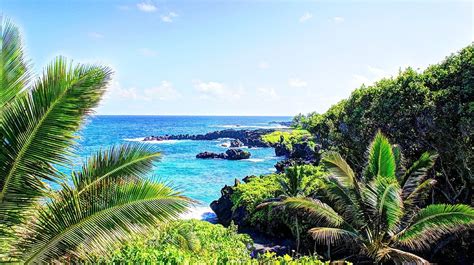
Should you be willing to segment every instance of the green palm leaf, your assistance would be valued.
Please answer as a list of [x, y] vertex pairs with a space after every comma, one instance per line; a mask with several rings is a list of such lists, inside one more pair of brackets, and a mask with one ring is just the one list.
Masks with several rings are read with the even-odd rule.
[[385, 247], [377, 251], [376, 256], [376, 260], [378, 261], [391, 260], [395, 262], [395, 264], [425, 264], [427, 265], [431, 263], [428, 261], [414, 254], [398, 249], [389, 247]]
[[284, 205], [288, 207], [294, 209], [298, 209], [303, 210], [315, 217], [315, 222], [323, 222], [329, 225], [337, 227], [341, 225], [345, 221], [342, 217], [328, 205], [318, 200], [307, 198], [289, 198], [284, 201]]
[[401, 179], [401, 185], [403, 188], [403, 197], [406, 198], [419, 186], [421, 182], [423, 182], [427, 174], [428, 170], [432, 168], [434, 165], [438, 156], [437, 154], [428, 152], [424, 152], [421, 156], [404, 174]]
[[176, 219], [192, 202], [172, 189], [160, 183], [138, 180], [124, 183], [113, 181], [102, 182], [107, 188], [96, 189], [95, 186], [86, 194], [79, 195], [77, 190], [64, 186], [62, 192], [62, 199], [54, 200], [46, 204], [38, 213], [37, 220], [27, 227], [27, 232], [18, 247], [19, 253], [23, 253], [21, 258], [27, 262], [42, 263], [54, 261], [65, 255], [75, 258], [75, 249], [80, 246], [84, 251], [99, 253], [106, 255], [108, 248], [114, 242], [125, 239], [135, 233], [141, 233], [165, 220]]
[[397, 236], [398, 240], [397, 242], [401, 245], [407, 246], [413, 249], [426, 249], [433, 243], [444, 235], [465, 230], [474, 224], [474, 208], [467, 205], [457, 204], [459, 205], [434, 204], [428, 206], [420, 211], [413, 219], [411, 225]]
[[396, 164], [395, 157], [393, 153], [392, 148], [387, 138], [379, 131], [376, 135], [369, 149], [369, 155], [366, 175], [367, 181], [369, 181], [379, 176], [390, 178], [395, 178]]
[[72, 181], [79, 193], [81, 193], [88, 188], [102, 181], [109, 179], [113, 179], [117, 180], [121, 178], [127, 178], [137, 179], [145, 177], [151, 170], [154, 162], [158, 161], [160, 154], [156, 152], [148, 145], [140, 144], [124, 144], [126, 145], [115, 146], [103, 151], [99, 151], [93, 156], [89, 158], [80, 171], [76, 171], [72, 173]]
[[401, 196], [401, 190], [397, 181], [393, 179], [388, 179], [379, 175], [368, 187], [366, 190], [365, 197], [369, 203], [367, 205], [371, 206], [372, 215], [372, 219], [377, 221], [372, 224], [376, 232], [382, 234], [386, 231], [390, 234], [393, 234], [403, 215], [403, 202]]
[[355, 175], [352, 169], [342, 157], [339, 153], [335, 152], [326, 152], [322, 159], [322, 162], [332, 175], [335, 178], [341, 183], [344, 187], [353, 188], [357, 185], [357, 180]]
[[352, 241], [358, 241], [358, 234], [350, 231], [338, 228], [324, 227], [318, 227], [314, 228], [311, 228], [308, 232], [313, 238], [317, 243], [329, 245]]
[[8, 20], [3, 19], [0, 14], [0, 110], [9, 102], [18, 95], [20, 91], [24, 90], [29, 81], [30, 74], [29, 73], [29, 64], [24, 57], [24, 53], [18, 28], [16, 27]]
[[354, 193], [353, 190], [348, 189], [335, 179], [331, 177], [326, 181], [327, 184], [322, 192], [331, 204], [335, 210], [343, 216], [345, 220], [351, 223], [357, 227], [361, 227], [370, 221], [365, 219], [366, 214], [364, 212], [365, 208], [362, 203]]
[[83, 117], [91, 112], [98, 103], [110, 76], [110, 70], [102, 67], [80, 65], [73, 67], [62, 58], [57, 58], [46, 70], [43, 76], [34, 86], [30, 94], [23, 94], [6, 106], [0, 114], [0, 134], [3, 138], [0, 147], [0, 219], [6, 227], [19, 222], [20, 213], [33, 202], [35, 198], [43, 194], [44, 185], [42, 181], [44, 179], [53, 181], [57, 179], [56, 171], [51, 166], [52, 164], [63, 165], [69, 161], [68, 157], [71, 153], [67, 151], [76, 138], [74, 134], [81, 124]]

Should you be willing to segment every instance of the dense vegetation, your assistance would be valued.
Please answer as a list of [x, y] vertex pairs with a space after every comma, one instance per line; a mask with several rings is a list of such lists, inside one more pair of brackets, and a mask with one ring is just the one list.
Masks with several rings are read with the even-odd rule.
[[169, 224], [146, 235], [139, 236], [127, 242], [116, 249], [110, 257], [102, 257], [98, 256], [94, 258], [94, 262], [119, 263], [142, 263], [165, 264], [329, 264], [329, 262], [322, 262], [316, 256], [294, 257], [287, 255], [283, 257], [278, 257], [270, 253], [261, 256], [257, 259], [252, 259], [251, 256], [252, 241], [248, 235], [237, 233], [237, 228], [232, 225], [226, 229], [220, 225], [214, 225], [207, 222], [195, 220], [187, 220], [185, 221], [177, 221]]
[[[459, 220], [438, 220], [431, 225], [439, 226], [449, 231], [459, 221], [472, 221], [472, 209], [467, 206], [452, 206], [456, 203], [473, 204], [474, 177], [472, 171], [474, 164], [473, 136], [474, 130], [474, 45], [472, 44], [438, 64], [430, 66], [424, 71], [418, 72], [410, 68], [400, 72], [398, 76], [382, 80], [369, 87], [363, 86], [353, 92], [349, 98], [334, 105], [324, 114], [313, 113], [295, 116], [293, 123], [297, 132], [308, 130], [311, 135], [290, 138], [287, 131], [262, 137], [273, 144], [283, 142], [302, 147], [306, 150], [308, 146], [313, 149], [315, 159], [308, 159], [306, 152], [300, 159], [292, 153], [283, 165], [289, 166], [301, 163], [314, 163], [321, 172], [330, 169], [327, 162], [329, 155], [337, 152], [346, 165], [361, 182], [361, 191], [376, 184], [364, 182], [364, 178], [370, 170], [367, 166], [367, 148], [378, 130], [399, 145], [390, 149], [397, 162], [396, 176], [408, 170], [404, 165], [421, 166], [424, 160], [426, 170], [419, 176], [424, 179], [410, 184], [421, 196], [414, 201], [403, 193], [406, 183], [394, 182], [389, 185], [400, 192], [401, 203], [406, 207], [392, 209], [402, 216], [409, 215], [413, 216], [445, 211], [463, 211], [467, 214]], [[289, 228], [289, 235], [300, 241], [300, 231], [321, 225], [322, 217], [310, 218], [311, 209], [298, 209], [282, 202], [309, 197], [330, 204], [326, 196], [331, 193], [332, 185], [326, 181], [312, 194], [283, 197], [277, 175], [270, 175], [257, 178], [233, 187], [232, 196], [235, 213], [243, 208], [247, 209], [249, 222], [244, 224], [271, 235], [288, 237], [288, 231], [283, 235], [274, 232], [284, 230], [279, 225], [283, 224]], [[381, 235], [379, 247], [394, 244], [406, 253], [399, 252], [401, 260], [415, 260], [421, 256], [430, 260], [457, 263], [470, 262], [473, 258], [474, 242], [471, 230], [467, 229], [466, 233], [449, 235], [437, 233], [416, 237], [409, 245], [395, 244], [400, 238], [388, 239], [396, 234], [387, 229], [387, 223], [397, 223], [397, 228], [413, 224], [396, 214], [394, 219], [376, 218], [377, 222], [364, 220], [372, 225], [379, 225], [378, 231], [385, 230], [388, 234]], [[381, 252], [377, 256], [374, 247], [358, 234], [357, 242], [364, 242], [362, 248], [355, 243], [338, 245], [333, 251], [347, 257], [351, 253], [368, 257], [373, 260], [382, 260], [387, 254], [394, 259], [397, 253]], [[325, 232], [323, 240], [319, 238], [316, 243], [329, 245], [344, 239], [350, 241], [349, 234], [338, 234], [333, 230], [320, 230]], [[358, 202], [352, 199], [344, 203], [344, 208], [333, 206], [337, 213], [347, 216], [351, 204]], [[367, 211], [372, 208], [364, 200], [360, 209]], [[364, 222], [363, 218], [351, 216], [348, 223], [354, 220]], [[417, 256], [407, 253], [410, 247], [415, 250]], [[452, 219], [460, 215], [445, 213]], [[433, 247], [427, 243], [436, 243], [439, 238], [438, 244]], [[318, 162], [325, 157], [325, 165]], [[418, 209], [427, 206], [420, 214]], [[311, 240], [303, 243], [311, 246]], [[440, 205], [429, 205], [434, 203], [443, 203]]]
[[364, 166], [364, 155], [368, 144], [377, 130], [380, 130], [401, 147], [408, 163], [415, 161], [426, 149], [440, 154], [431, 174], [438, 182], [434, 189], [435, 201], [451, 203], [459, 202], [472, 204], [474, 177], [473, 173], [474, 159], [474, 43], [457, 53], [446, 58], [443, 62], [431, 66], [419, 73], [410, 67], [395, 77], [381, 80], [370, 87], [363, 86], [353, 92], [349, 98], [336, 104], [323, 114], [314, 113], [304, 116], [295, 117], [295, 125], [308, 130], [314, 135], [319, 146], [318, 153], [328, 150], [337, 151], [353, 165], [356, 171], [360, 171]]
[[327, 152], [324, 156], [322, 162], [331, 173], [330, 177], [325, 178], [326, 185], [317, 196], [306, 197], [296, 193], [280, 202], [271, 202], [270, 204], [296, 209], [308, 213], [317, 225], [308, 231], [316, 242], [328, 245], [351, 245], [350, 249], [355, 256], [368, 257], [377, 262], [392, 260], [401, 263], [406, 262], [427, 263], [424, 259], [405, 250], [407, 249], [420, 250], [427, 249], [438, 240], [447, 234], [468, 230], [469, 226], [474, 224], [474, 208], [460, 204], [455, 205], [433, 204], [423, 208], [418, 207], [426, 198], [435, 181], [425, 177], [437, 158], [436, 154], [424, 153], [411, 167], [404, 167], [398, 146], [392, 147], [388, 141], [382, 134], [378, 133], [371, 145], [368, 155], [368, 161], [362, 175], [357, 175], [339, 153]]
[[286, 146], [291, 149], [291, 146], [296, 143], [298, 143], [302, 141], [312, 137], [310, 133], [306, 130], [302, 129], [294, 129], [296, 130], [286, 131], [276, 131], [262, 136], [262, 140], [268, 143], [273, 146], [277, 144], [282, 144]]
[[[78, 247], [88, 253], [96, 252], [107, 254], [108, 247], [137, 233], [142, 233], [168, 220], [175, 219], [193, 202], [166, 185], [145, 178], [159, 157], [158, 153], [148, 147], [133, 145], [116, 146], [93, 155], [79, 170], [73, 170], [69, 176], [57, 169], [72, 164], [77, 131], [85, 119], [99, 103], [111, 75], [110, 69], [101, 66], [75, 65], [61, 57], [55, 59], [44, 71], [43, 76], [32, 81], [29, 62], [25, 60], [18, 29], [7, 21], [0, 21], [0, 214], [0, 261], [11, 261], [29, 263], [50, 263], [64, 258], [73, 259], [79, 257]], [[57, 189], [49, 187], [53, 182]]]

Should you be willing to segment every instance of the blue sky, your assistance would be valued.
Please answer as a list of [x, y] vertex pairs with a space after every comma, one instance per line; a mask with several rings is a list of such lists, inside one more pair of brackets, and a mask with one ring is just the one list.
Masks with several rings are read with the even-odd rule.
[[363, 83], [370, 84], [378, 79], [396, 74], [400, 68], [410, 66], [421, 69], [468, 45], [473, 41], [474, 9], [472, 2], [424, 1], [368, 1], [364, 2], [322, 1], [68, 1], [24, 1], [0, 0], [0, 11], [21, 27], [27, 51], [37, 73], [57, 55], [63, 55], [82, 63], [99, 63], [112, 67], [115, 73], [105, 99], [97, 110], [98, 114], [199, 115], [291, 115], [313, 111], [323, 112], [333, 104], [349, 96], [351, 91]]

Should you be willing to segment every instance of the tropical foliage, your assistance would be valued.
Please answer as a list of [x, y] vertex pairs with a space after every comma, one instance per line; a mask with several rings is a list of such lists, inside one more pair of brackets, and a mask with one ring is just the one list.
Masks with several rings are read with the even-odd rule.
[[474, 225], [474, 209], [467, 205], [458, 204], [454, 205], [438, 204], [433, 204], [423, 208], [419, 207], [427, 196], [435, 181], [427, 177], [427, 173], [434, 165], [437, 155], [426, 152], [411, 166], [405, 169], [403, 162], [403, 157], [398, 146], [391, 146], [387, 138], [379, 132], [371, 144], [368, 154], [368, 161], [362, 174], [356, 174], [338, 152], [327, 152], [322, 161], [331, 174], [327, 179], [327, 185], [318, 198], [313, 197], [309, 198], [291, 197], [284, 200], [282, 204], [291, 209], [297, 209], [310, 215], [317, 226], [312, 228], [308, 231], [318, 243], [330, 245], [350, 244], [355, 252], [369, 257], [378, 262], [392, 260], [398, 263], [408, 262], [427, 263], [424, 259], [408, 251], [413, 250], [417, 251], [427, 249], [432, 244], [446, 235], [467, 230], [470, 226]]
[[307, 117], [297, 116], [295, 125], [310, 131], [322, 148], [322, 152], [329, 150], [337, 151], [353, 165], [355, 171], [361, 171], [364, 165], [366, 147], [371, 140], [375, 131], [381, 129], [388, 137], [401, 146], [408, 163], [413, 163], [426, 150], [435, 150], [439, 155], [431, 175], [439, 182], [434, 191], [436, 201], [446, 203], [466, 203], [474, 205], [472, 184], [474, 180], [472, 169], [474, 168], [474, 136], [474, 44], [470, 44], [459, 52], [448, 57], [441, 63], [432, 65], [422, 72], [409, 68], [400, 72], [397, 76], [381, 80], [370, 86], [363, 86], [353, 92], [349, 98], [334, 105], [324, 114], [311, 113]]
[[259, 255], [257, 259], [251, 258], [251, 247], [253, 243], [249, 236], [245, 234], [238, 234], [235, 226], [231, 225], [230, 227], [226, 228], [203, 221], [193, 220], [185, 220], [181, 221], [177, 221], [156, 229], [149, 234], [138, 236], [119, 246], [114, 250], [111, 256], [107, 257], [97, 256], [93, 258], [94, 263], [120, 263], [185, 264], [282, 264], [329, 264], [329, 262], [323, 262], [319, 260], [317, 256], [293, 257], [287, 255], [283, 257], [276, 256], [275, 253], [269, 252]]
[[0, 240], [3, 254], [2, 259], [17, 260], [27, 263], [46, 263], [66, 257], [75, 258], [79, 247], [89, 252], [95, 251], [104, 253], [111, 244], [129, 237], [133, 233], [140, 233], [164, 221], [176, 218], [192, 202], [164, 184], [144, 179], [159, 156], [158, 152], [144, 146], [126, 145], [103, 150], [94, 155], [78, 170], [73, 170], [70, 175], [58, 170], [73, 163], [77, 132], [84, 120], [99, 103], [111, 75], [111, 70], [106, 67], [90, 65], [75, 65], [61, 57], [56, 58], [44, 71], [40, 78], [34, 79], [30, 73], [30, 66], [25, 58], [18, 29], [9, 21], [1, 20], [0, 25], [0, 200]]
[[312, 137], [310, 133], [306, 130], [298, 129], [293, 129], [295, 130], [287, 131], [275, 131], [271, 133], [262, 136], [262, 140], [272, 145], [273, 146], [277, 144], [283, 144], [289, 148], [290, 150], [292, 145], [292, 144], [300, 142], [304, 139], [307, 139]]

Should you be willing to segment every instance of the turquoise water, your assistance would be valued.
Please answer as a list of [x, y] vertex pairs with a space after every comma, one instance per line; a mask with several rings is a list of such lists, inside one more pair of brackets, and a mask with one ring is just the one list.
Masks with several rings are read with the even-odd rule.
[[[270, 148], [257, 148], [248, 149], [251, 153], [251, 159], [238, 161], [218, 160], [202, 160], [194, 158], [196, 154], [204, 151], [225, 152], [226, 148], [220, 145], [229, 140], [224, 139], [213, 141], [192, 141], [188, 140], [178, 141], [148, 142], [164, 155], [160, 162], [156, 164], [153, 174], [163, 180], [170, 181], [182, 190], [184, 194], [200, 202], [202, 207], [208, 207], [209, 203], [220, 197], [220, 189], [225, 185], [233, 185], [235, 177], [240, 179], [248, 175], [270, 173], [275, 170], [273, 166], [280, 158], [274, 156], [274, 150]], [[291, 117], [239, 117], [203, 116], [95, 116], [90, 118], [79, 134], [81, 136], [80, 145], [78, 150], [81, 160], [99, 149], [116, 144], [120, 144], [138, 140], [144, 137], [152, 135], [179, 134], [201, 134], [217, 130], [232, 128], [244, 129], [251, 128], [271, 128], [280, 126], [269, 123], [273, 121], [289, 121]]]

